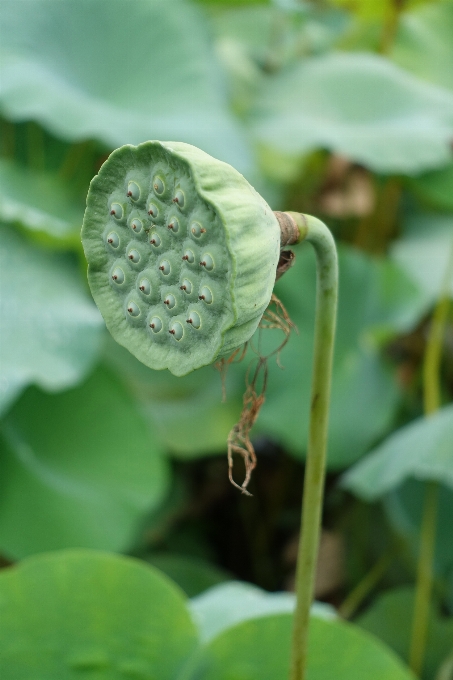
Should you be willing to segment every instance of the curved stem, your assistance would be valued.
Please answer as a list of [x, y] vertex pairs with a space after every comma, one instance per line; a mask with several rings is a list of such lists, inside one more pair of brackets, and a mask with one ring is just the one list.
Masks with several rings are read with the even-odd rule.
[[301, 537], [299, 543], [296, 579], [296, 605], [294, 620], [290, 680], [304, 680], [306, 671], [309, 619], [314, 589], [314, 584], [319, 542], [324, 485], [329, 405], [338, 290], [338, 270], [336, 250], [333, 238], [327, 227], [319, 220], [310, 216], [293, 213], [289, 213], [299, 227], [299, 241], [305, 240], [311, 243], [315, 250], [317, 261], [317, 292], [314, 357], [310, 414], [310, 422], [302, 508]]
[[[419, 552], [411, 641], [409, 653], [409, 666], [418, 675], [422, 673], [427, 641], [430, 603], [433, 580], [433, 563], [434, 559], [438, 503], [439, 485], [437, 481], [430, 481], [427, 485], [424, 500]], [[434, 311], [426, 347], [423, 369], [424, 401], [424, 409], [426, 417], [432, 414], [441, 406], [440, 381], [440, 363], [442, 351], [442, 343], [445, 330], [450, 302], [450, 282], [453, 275], [453, 243], [443, 280], [441, 293]]]

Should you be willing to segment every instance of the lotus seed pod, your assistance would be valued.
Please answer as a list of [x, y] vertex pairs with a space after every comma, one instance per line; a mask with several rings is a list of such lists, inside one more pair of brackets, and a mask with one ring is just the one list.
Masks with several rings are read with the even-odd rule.
[[183, 375], [230, 353], [249, 339], [254, 332], [271, 298], [280, 250], [280, 227], [271, 209], [242, 176], [230, 166], [185, 143], [152, 141], [136, 146], [124, 146], [112, 153], [91, 183], [82, 231], [82, 239], [88, 263], [88, 278], [93, 296], [113, 337], [147, 365], [156, 369], [167, 368], [176, 375]]

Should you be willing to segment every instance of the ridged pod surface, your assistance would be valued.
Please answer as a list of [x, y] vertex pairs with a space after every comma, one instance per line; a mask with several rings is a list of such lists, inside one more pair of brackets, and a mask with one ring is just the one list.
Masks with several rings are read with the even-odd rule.
[[210, 363], [240, 346], [252, 336], [271, 297], [280, 250], [280, 228], [272, 210], [240, 173], [227, 164], [217, 160], [195, 147], [185, 143], [149, 141], [137, 146], [126, 145], [113, 152], [90, 183], [82, 231], [82, 240], [88, 264], [88, 278], [93, 297], [113, 337], [146, 365], [155, 369], [168, 369], [178, 377]]

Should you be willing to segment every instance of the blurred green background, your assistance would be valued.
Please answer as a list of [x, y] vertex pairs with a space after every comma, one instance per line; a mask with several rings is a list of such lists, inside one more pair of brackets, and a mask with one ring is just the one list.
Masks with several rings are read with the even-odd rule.
[[[432, 641], [424, 677], [433, 680], [452, 649], [453, 581], [453, 361], [453, 317], [450, 311], [442, 343], [441, 379], [442, 409], [430, 432], [412, 435], [410, 428], [424, 424], [422, 365], [436, 300], [453, 292], [453, 282], [444, 280], [453, 242], [453, 2], [449, 0], [237, 0], [3, 0], [0, 9], [0, 257], [1, 309], [0, 552], [5, 566], [39, 552], [74, 547], [96, 548], [135, 555], [165, 571], [191, 596], [230, 578], [246, 580], [268, 590], [292, 589], [307, 433], [315, 294], [315, 262], [310, 250], [299, 246], [294, 267], [277, 283], [276, 291], [298, 328], [281, 354], [281, 367], [271, 358], [266, 400], [252, 437], [260, 460], [251, 484], [252, 499], [243, 497], [228, 484], [225, 441], [240, 412], [250, 354], [227, 372], [224, 404], [219, 373], [211, 366], [181, 378], [146, 368], [110, 338], [89, 293], [79, 233], [89, 181], [114, 147], [154, 139], [186, 141], [237, 167], [275, 209], [313, 213], [329, 224], [337, 241], [340, 260], [340, 299], [334, 371], [327, 485], [316, 597], [338, 606], [377, 564], [376, 580], [348, 614], [406, 658], [423, 492], [428, 480], [441, 482], [432, 618]], [[280, 343], [276, 331], [270, 331], [259, 339], [264, 352]], [[392, 612], [406, 619], [396, 625]]]

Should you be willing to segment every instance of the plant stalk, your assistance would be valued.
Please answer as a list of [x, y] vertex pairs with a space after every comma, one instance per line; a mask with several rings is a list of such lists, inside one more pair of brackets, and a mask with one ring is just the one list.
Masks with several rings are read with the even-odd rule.
[[[433, 581], [433, 567], [435, 547], [439, 486], [437, 481], [430, 481], [427, 485], [424, 499], [422, 523], [420, 537], [419, 554], [411, 640], [409, 654], [409, 665], [416, 675], [421, 675], [423, 668], [427, 642], [430, 604]], [[441, 404], [440, 375], [440, 366], [443, 338], [447, 321], [450, 302], [449, 288], [453, 273], [453, 243], [442, 284], [441, 294], [434, 311], [426, 347], [423, 369], [424, 401], [424, 415], [429, 416], [437, 411]]]
[[347, 619], [351, 618], [363, 602], [374, 589], [381, 579], [382, 579], [393, 560], [393, 550], [387, 550], [374, 565], [371, 569], [348, 595], [339, 608], [338, 612], [343, 618]]
[[310, 422], [302, 506], [301, 533], [299, 544], [296, 578], [296, 607], [294, 616], [290, 680], [304, 680], [306, 673], [310, 608], [312, 603], [319, 544], [324, 486], [329, 406], [338, 291], [338, 268], [335, 244], [331, 233], [321, 221], [311, 216], [293, 213], [288, 213], [299, 227], [299, 242], [303, 240], [311, 243], [315, 250], [317, 262], [317, 291], [312, 388], [310, 410]]

